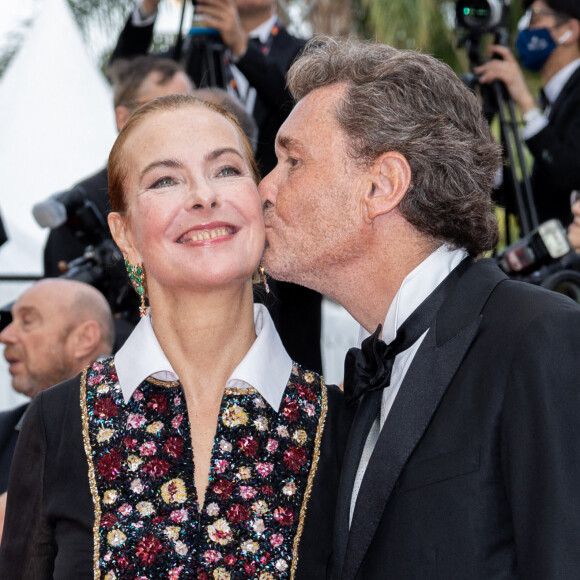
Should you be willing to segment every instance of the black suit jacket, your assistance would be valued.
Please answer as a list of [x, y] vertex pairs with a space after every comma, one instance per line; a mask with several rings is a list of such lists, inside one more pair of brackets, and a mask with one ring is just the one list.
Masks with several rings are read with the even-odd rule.
[[556, 101], [551, 108], [549, 124], [541, 131], [525, 142], [534, 157], [534, 164], [531, 179], [532, 188], [540, 223], [552, 218], [558, 218], [565, 226], [571, 221], [570, 196], [571, 191], [580, 188], [580, 69], [579, 67], [567, 82]]
[[21, 419], [28, 406], [28, 402], [16, 408], [0, 412], [0, 493], [4, 493], [7, 489], [8, 485], [8, 478], [16, 444], [19, 432], [15, 429]]
[[528, 284], [509, 280], [491, 260], [476, 262], [466, 271], [444, 303], [414, 359], [381, 432], [364, 477], [349, 532], [348, 517], [352, 484], [369, 424], [375, 419], [381, 394], [366, 395], [357, 411], [347, 446], [338, 499], [334, 567], [336, 579], [450, 580], [533, 579], [537, 580], [578, 578], [580, 567], [580, 443], [580, 375], [577, 355], [580, 351], [580, 307], [566, 297]]

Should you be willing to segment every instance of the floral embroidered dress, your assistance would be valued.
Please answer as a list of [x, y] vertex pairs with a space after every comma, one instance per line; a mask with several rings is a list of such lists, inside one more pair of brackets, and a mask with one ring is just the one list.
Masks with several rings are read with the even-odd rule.
[[167, 578], [230, 579], [255, 577], [260, 579], [291, 578], [299, 556], [298, 546], [318, 457], [327, 404], [325, 387], [318, 376], [294, 366], [277, 414], [255, 389], [227, 389], [222, 401], [213, 451], [209, 484], [203, 509], [199, 511], [194, 483], [194, 467], [188, 415], [180, 384], [147, 380], [136, 390], [128, 404], [124, 404], [113, 361], [91, 365], [83, 377], [81, 398], [85, 447], [90, 463], [91, 488], [95, 507], [95, 574], [100, 572], [105, 580], [136, 578], [140, 580]]
[[12, 465], [8, 506], [0, 555], [0, 577], [12, 580], [171, 580], [268, 579], [325, 580], [330, 573], [333, 529], [339, 477], [351, 416], [337, 387], [324, 385], [319, 376], [292, 365], [266, 310], [256, 304], [254, 315], [257, 339], [227, 381], [217, 421], [205, 502], [200, 511], [196, 494], [189, 419], [182, 388], [155, 337], [150, 320], [144, 317], [114, 358], [92, 364], [84, 373], [35, 396], [26, 414]]

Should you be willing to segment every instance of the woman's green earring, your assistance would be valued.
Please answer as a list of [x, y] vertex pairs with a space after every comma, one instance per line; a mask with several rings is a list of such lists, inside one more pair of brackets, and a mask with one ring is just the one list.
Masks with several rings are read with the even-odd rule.
[[139, 306], [140, 317], [146, 316], [148, 309], [145, 300], [145, 272], [142, 265], [132, 265], [127, 258], [125, 260], [125, 265], [129, 278], [134, 289], [138, 294], [140, 298], [140, 308]]

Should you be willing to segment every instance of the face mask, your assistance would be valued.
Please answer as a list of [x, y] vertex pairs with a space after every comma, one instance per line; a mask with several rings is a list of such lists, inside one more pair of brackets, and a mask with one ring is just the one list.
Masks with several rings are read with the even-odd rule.
[[516, 41], [516, 48], [521, 60], [522, 66], [533, 72], [539, 72], [542, 68], [557, 45], [556, 44], [547, 28], [541, 28], [539, 29], [524, 29], [519, 32]]

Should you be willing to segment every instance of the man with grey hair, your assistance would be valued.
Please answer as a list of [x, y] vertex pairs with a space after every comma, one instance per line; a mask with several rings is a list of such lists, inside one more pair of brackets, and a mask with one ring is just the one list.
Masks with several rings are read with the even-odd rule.
[[[14, 390], [31, 398], [52, 386], [74, 376], [99, 356], [112, 354], [114, 339], [113, 319], [107, 300], [96, 288], [81, 282], [57, 278], [41, 280], [25, 291], [14, 303], [12, 309], [12, 322], [0, 332], [0, 342], [5, 345], [4, 356], [9, 365]], [[9, 469], [18, 434], [17, 429], [29, 404], [25, 404], [17, 408], [0, 414], [0, 493], [6, 492]]]
[[263, 266], [276, 278], [300, 283], [326, 294], [344, 306], [361, 325], [362, 348], [349, 351], [345, 365], [345, 398], [356, 410], [339, 484], [332, 577], [341, 579], [510, 578], [576, 578], [580, 564], [577, 540], [580, 530], [580, 462], [576, 435], [580, 430], [580, 395], [577, 358], [580, 351], [580, 307], [564, 296], [508, 279], [492, 260], [479, 258], [497, 244], [497, 229], [490, 192], [501, 159], [475, 97], [447, 66], [432, 57], [376, 44], [323, 38], [312, 41], [290, 70], [288, 82], [297, 104], [277, 135], [278, 166], [261, 182], [267, 237]]

